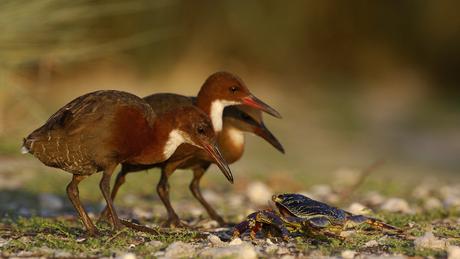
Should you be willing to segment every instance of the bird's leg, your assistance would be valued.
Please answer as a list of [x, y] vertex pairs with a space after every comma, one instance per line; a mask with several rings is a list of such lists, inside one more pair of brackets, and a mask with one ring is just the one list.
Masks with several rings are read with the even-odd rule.
[[[126, 175], [128, 174], [128, 170], [127, 172], [122, 166], [122, 168], [119, 173], [118, 172], [111, 194], [111, 198], [113, 202], [114, 200], [120, 187], [124, 184], [126, 180]], [[106, 206], [101, 213], [101, 214], [98, 221], [108, 220], [109, 218], [108, 207]]]
[[110, 195], [110, 180], [115, 168], [115, 165], [104, 170], [102, 178], [100, 182], [100, 189], [106, 201], [109, 215], [110, 216], [113, 227], [115, 230], [119, 230], [124, 227], [123, 226], [120, 221], [114, 208], [112, 199]]
[[212, 219], [218, 222], [221, 226], [225, 224], [225, 222], [221, 216], [217, 214], [217, 213], [211, 206], [204, 198], [201, 193], [200, 186], [200, 181], [202, 177], [206, 171], [207, 167], [205, 168], [201, 167], [194, 168], [193, 170], [194, 176], [189, 186], [190, 191], [191, 191], [194, 196], [201, 204], [206, 210], [208, 214], [211, 218]]
[[184, 225], [180, 221], [178, 216], [174, 210], [170, 202], [169, 193], [169, 181], [168, 183], [169, 178], [173, 173], [177, 167], [176, 168], [176, 163], [171, 163], [162, 168], [160, 181], [157, 186], [157, 192], [167, 211], [168, 217], [167, 221], [162, 226], [169, 227], [178, 227]]
[[80, 200], [79, 197], [79, 192], [78, 185], [81, 181], [87, 177], [88, 176], [77, 175], [73, 175], [72, 181], [68, 184], [66, 189], [67, 193], [68, 196], [72, 204], [76, 210], [79, 214], [81, 220], [87, 230], [87, 231], [90, 236], [94, 236], [99, 233], [82, 205]]

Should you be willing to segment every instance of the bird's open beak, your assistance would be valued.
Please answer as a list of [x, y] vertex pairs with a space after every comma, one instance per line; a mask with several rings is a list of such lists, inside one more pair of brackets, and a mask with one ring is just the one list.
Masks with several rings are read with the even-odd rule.
[[233, 179], [232, 173], [228, 165], [228, 164], [220, 152], [220, 151], [216, 144], [210, 144], [204, 143], [203, 146], [204, 150], [211, 156], [217, 165], [228, 180], [229, 182], [233, 184], [234, 180]]
[[268, 142], [279, 151], [284, 154], [286, 152], [285, 151], [282, 145], [278, 140], [268, 129], [263, 123], [261, 123], [255, 128], [254, 133], [259, 136], [261, 137]]
[[252, 94], [250, 94], [242, 99], [243, 103], [244, 104], [255, 108], [263, 111], [275, 117], [280, 118], [282, 118], [281, 117], [280, 113], [273, 108], [256, 97]]

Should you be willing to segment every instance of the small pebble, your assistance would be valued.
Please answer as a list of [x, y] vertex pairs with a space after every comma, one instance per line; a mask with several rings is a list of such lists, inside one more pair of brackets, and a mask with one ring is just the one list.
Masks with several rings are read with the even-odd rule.
[[208, 239], [213, 246], [217, 246], [219, 247], [224, 246], [227, 244], [225, 243], [217, 236], [216, 235], [210, 234], [208, 237]]
[[195, 248], [193, 245], [180, 241], [176, 241], [168, 246], [165, 251], [165, 255], [164, 256], [168, 258], [189, 258], [194, 256], [195, 252]]
[[235, 245], [239, 245], [243, 244], [243, 241], [239, 238], [238, 237], [234, 239], [228, 244], [231, 246]]
[[271, 254], [277, 253], [275, 252], [280, 248], [277, 245], [273, 244], [268, 246], [265, 249], [266, 253]]
[[433, 233], [430, 231], [428, 232], [427, 232], [422, 236], [415, 239], [414, 243], [417, 247], [435, 249], [445, 249], [446, 247], [446, 241], [441, 239], [436, 238]]
[[433, 190], [430, 186], [422, 184], [416, 187], [415, 188], [412, 193], [412, 196], [419, 199], [425, 199], [431, 196], [433, 191]]
[[460, 259], [460, 247], [458, 246], [449, 246], [447, 249], [448, 255], [448, 259]]
[[379, 206], [383, 204], [385, 202], [386, 198], [379, 193], [375, 191], [369, 191], [365, 196], [365, 204], [366, 204], [372, 207]]
[[258, 206], [265, 205], [271, 200], [272, 194], [272, 190], [265, 184], [261, 182], [254, 182], [250, 184], [249, 184], [247, 188], [247, 195], [251, 203], [252, 203]]
[[6, 243], [7, 245], [9, 241], [5, 239], [1, 238], [0, 239], [0, 248], [6, 245]]
[[213, 229], [219, 227], [219, 223], [217, 221], [213, 220], [206, 220], [202, 222], [200, 222], [199, 226], [206, 229]]
[[348, 211], [354, 214], [363, 215], [369, 214], [371, 212], [370, 209], [363, 205], [359, 203], [355, 202], [356, 203], [353, 203], [349, 206]]
[[135, 218], [142, 219], [146, 220], [154, 218], [153, 217], [153, 213], [149, 210], [141, 208], [137, 206], [133, 208], [133, 211], [132, 211]]
[[452, 197], [460, 197], [460, 186], [442, 186], [439, 191], [439, 192], [443, 198]]
[[391, 198], [389, 199], [381, 205], [381, 209], [384, 210], [391, 212], [411, 213], [412, 211], [407, 201], [403, 199], [399, 198]]
[[366, 248], [378, 246], [380, 244], [375, 240], [371, 240], [367, 242], [366, 242], [363, 247], [367, 247]]
[[60, 250], [56, 250], [54, 253], [53, 257], [58, 258], [68, 258], [72, 257], [72, 253], [71, 253], [67, 251]]
[[278, 251], [277, 249], [277, 254], [280, 255], [289, 254], [290, 252], [288, 248], [286, 247], [279, 247]]
[[114, 258], [119, 259], [135, 259], [137, 258], [135, 254], [133, 253], [127, 253], [120, 255]]
[[61, 210], [63, 208], [64, 204], [61, 198], [53, 194], [50, 194], [46, 193], [44, 194], [40, 194], [38, 200], [39, 198], [39, 202], [41, 210], [45, 210], [49, 211], [54, 212]]
[[157, 240], [153, 240], [149, 242], [148, 241], [147, 245], [154, 248], [161, 248], [163, 246], [163, 242]]
[[223, 247], [209, 248], [202, 251], [199, 255], [200, 258], [234, 258], [249, 259], [253, 259], [257, 258], [257, 253], [255, 247], [249, 243], [244, 243], [244, 244], [225, 247]]
[[430, 210], [440, 208], [444, 205], [442, 203], [439, 199], [432, 197], [428, 197], [424, 202], [424, 206], [423, 206], [426, 210]]
[[456, 207], [460, 207], [460, 196], [453, 195], [449, 195], [445, 197], [443, 201], [444, 205], [448, 208]]
[[341, 256], [345, 259], [351, 259], [355, 257], [357, 253], [356, 251], [348, 250], [344, 250], [343, 252], [342, 250]]

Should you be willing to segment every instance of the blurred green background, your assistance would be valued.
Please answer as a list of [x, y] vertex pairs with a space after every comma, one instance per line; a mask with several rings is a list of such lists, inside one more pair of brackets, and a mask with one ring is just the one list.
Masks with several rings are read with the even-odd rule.
[[[264, 179], [272, 185], [294, 190], [304, 188], [310, 184], [328, 181], [344, 168], [363, 169], [376, 160], [385, 159], [387, 163], [372, 175], [373, 179], [385, 180], [389, 189], [391, 182], [416, 184], [434, 179], [457, 182], [460, 178], [460, 72], [460, 19], [458, 13], [460, 5], [457, 1], [245, 1], [223, 0], [178, 1], [114, 0], [107, 1], [3, 0], [0, 4], [0, 167], [0, 173], [13, 179], [19, 175], [28, 175], [35, 169], [48, 178], [59, 177], [60, 193], [69, 176], [44, 166], [31, 156], [20, 156], [19, 149], [23, 137], [42, 124], [56, 110], [77, 96], [98, 89], [117, 89], [129, 91], [141, 96], [157, 92], [174, 92], [189, 95], [195, 95], [207, 76], [216, 71], [227, 70], [239, 75], [256, 95], [279, 110], [284, 117], [281, 121], [265, 115], [267, 125], [285, 146], [286, 154], [282, 156], [261, 139], [249, 136], [245, 157], [232, 166], [237, 182], [258, 178]], [[225, 181], [221, 174], [213, 173], [207, 185]]]

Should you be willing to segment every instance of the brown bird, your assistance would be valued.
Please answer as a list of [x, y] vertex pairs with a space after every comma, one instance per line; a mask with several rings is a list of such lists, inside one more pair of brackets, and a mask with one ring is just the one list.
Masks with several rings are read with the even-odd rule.
[[[276, 117], [281, 117], [278, 112], [257, 98], [250, 92], [242, 80], [233, 74], [226, 72], [217, 72], [212, 75], [205, 81], [196, 98], [192, 98], [197, 106], [208, 114], [211, 118], [214, 129], [218, 135], [222, 130], [222, 115], [225, 107], [233, 105], [239, 105], [243, 104], [266, 112]], [[121, 172], [118, 174], [116, 184], [112, 193], [112, 198], [114, 199], [119, 187], [124, 183], [126, 173], [143, 170], [155, 167], [160, 167], [162, 171], [160, 182], [157, 187], [157, 191], [168, 212], [168, 219], [165, 226], [175, 226], [180, 225], [180, 220], [170, 204], [168, 178], [180, 165], [189, 159], [202, 156], [201, 151], [189, 145], [181, 145], [172, 157], [162, 164], [145, 166], [134, 166], [124, 162]], [[163, 101], [167, 107], [167, 103], [174, 103], [175, 99], [166, 94], [154, 94], [144, 98], [149, 104], [154, 105]], [[107, 208], [102, 213], [101, 218], [107, 217]], [[202, 200], [201, 194], [198, 194], [197, 199]], [[218, 219], [215, 212], [212, 217]], [[207, 204], [206, 202], [201, 204]]]
[[195, 106], [182, 103], [171, 105], [160, 114], [156, 114], [150, 105], [140, 98], [132, 94], [124, 92], [111, 90], [105, 90], [86, 94], [75, 99], [52, 115], [45, 124], [31, 133], [24, 141], [22, 149], [24, 153], [31, 153], [47, 166], [56, 167], [73, 174], [72, 180], [67, 187], [67, 193], [71, 202], [79, 214], [82, 221], [90, 235], [95, 235], [97, 230], [79, 200], [78, 184], [88, 176], [102, 170], [103, 174], [100, 184], [101, 191], [106, 201], [109, 215], [114, 229], [120, 229], [122, 226], [113, 206], [110, 194], [110, 179], [115, 168], [119, 163], [140, 164], [149, 164], [161, 162], [169, 158], [180, 144], [186, 143], [203, 148], [213, 157], [229, 181], [233, 182], [232, 174], [216, 145], [216, 139], [209, 117]]
[[[266, 128], [262, 119], [262, 115], [260, 111], [244, 106], [239, 105], [226, 107], [223, 114], [223, 127], [221, 132], [218, 136], [218, 146], [227, 163], [231, 164], [239, 160], [242, 156], [244, 151], [245, 139], [244, 132], [253, 133], [263, 138], [283, 154], [284, 148], [274, 135]], [[185, 145], [180, 145], [171, 159], [162, 163], [151, 165], [138, 165], [122, 164], [122, 168], [117, 177], [112, 192], [112, 198], [114, 199], [121, 185], [125, 183], [127, 174], [133, 172], [137, 172], [146, 170], [157, 167], [166, 167], [170, 162], [178, 169], [192, 169], [194, 174], [189, 186], [190, 191], [206, 210], [209, 216], [221, 225], [226, 224], [223, 219], [202, 196], [200, 188], [200, 182], [204, 174], [213, 162], [207, 154], [201, 151], [195, 152], [192, 147]], [[173, 216], [164, 224], [168, 226], [178, 226], [182, 224], [169, 201], [169, 196], [166, 196], [167, 201], [165, 205], [169, 215]], [[157, 190], [169, 189], [167, 178], [162, 177], [158, 185]], [[196, 152], [189, 159], [174, 161], [178, 158], [178, 154], [189, 153]], [[107, 209], [102, 213], [106, 217]]]

